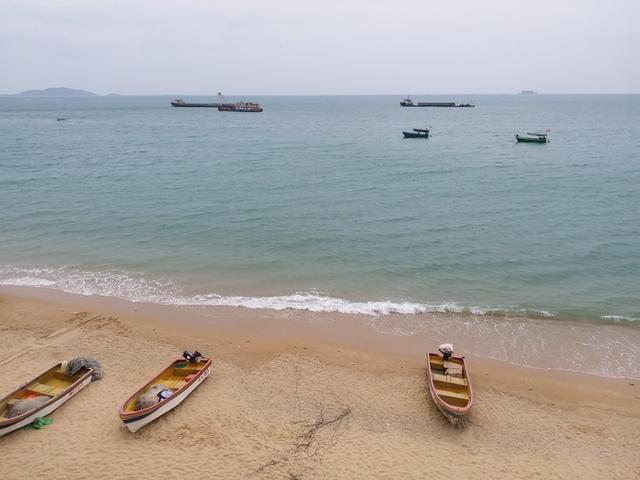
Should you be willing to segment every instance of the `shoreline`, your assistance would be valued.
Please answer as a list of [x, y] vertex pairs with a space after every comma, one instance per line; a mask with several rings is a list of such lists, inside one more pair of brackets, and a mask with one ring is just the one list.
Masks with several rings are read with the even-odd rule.
[[[330, 325], [324, 315], [296, 312], [255, 312], [226, 307], [203, 313], [186, 309], [24, 289], [0, 289], [0, 391], [6, 393], [55, 361], [79, 355], [95, 356], [103, 365], [106, 375], [50, 416], [55, 422], [41, 431], [21, 430], [0, 439], [4, 457], [0, 471], [7, 480], [56, 472], [74, 478], [135, 478], [159, 468], [167, 478], [184, 478], [185, 474], [208, 474], [207, 478], [413, 478], [447, 474], [453, 458], [459, 458], [457, 473], [478, 478], [631, 478], [640, 471], [637, 455], [637, 433], [640, 429], [640, 382], [520, 367], [472, 355], [467, 355], [476, 401], [465, 430], [452, 429], [429, 399], [423, 349], [436, 349], [437, 341], [419, 348], [406, 338], [382, 334], [346, 318], [334, 318]], [[197, 349], [214, 359], [212, 374], [180, 407], [132, 435], [117, 418], [117, 408], [130, 394], [184, 349]], [[346, 419], [318, 432], [309, 448], [299, 447], [305, 427], [320, 419], [336, 418], [343, 413]], [[65, 439], [65, 449], [84, 452], [71, 463], [59, 454], [61, 434]], [[28, 462], [32, 450], [38, 449], [47, 462]], [[177, 457], [185, 468], [174, 469]]]
[[562, 372], [591, 375], [602, 378], [640, 379], [640, 329], [636, 324], [618, 323], [605, 323], [557, 318], [546, 319], [448, 313], [366, 315], [308, 311], [293, 309], [276, 310], [226, 306], [186, 306], [139, 302], [96, 295], [81, 295], [44, 287], [2, 286], [0, 294], [47, 301], [63, 305], [73, 305], [91, 310], [96, 308], [158, 321], [165, 324], [179, 323], [225, 331], [231, 335], [247, 331], [272, 339], [305, 338], [310, 341], [324, 341], [345, 347], [386, 354], [410, 354], [414, 356], [423, 356], [427, 348], [434, 348], [442, 342], [453, 342], [457, 351], [471, 357], [502, 362], [509, 365], [547, 372]]
[[160, 305], [246, 308], [250, 310], [291, 310], [358, 315], [403, 315], [452, 314], [533, 320], [544, 319], [626, 325], [640, 327], [640, 320], [635, 312], [619, 312], [615, 308], [598, 310], [569, 305], [562, 306], [549, 304], [523, 306], [516, 304], [474, 301], [468, 303], [460, 299], [444, 299], [437, 301], [400, 296], [395, 298], [373, 293], [350, 296], [337, 293], [325, 294], [313, 288], [299, 290], [295, 283], [286, 282], [282, 285], [246, 283], [246, 281], [227, 282], [211, 284], [196, 275], [196, 282], [187, 291], [182, 288], [187, 283], [184, 277], [168, 278], [123, 271], [93, 271], [64, 267], [8, 267], [0, 269], [0, 288], [7, 287], [50, 289], [77, 295], [107, 297], [138, 303], [152, 303]]

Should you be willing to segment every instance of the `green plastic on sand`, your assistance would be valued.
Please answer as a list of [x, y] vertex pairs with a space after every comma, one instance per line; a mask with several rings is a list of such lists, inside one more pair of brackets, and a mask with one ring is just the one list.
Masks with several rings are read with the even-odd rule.
[[53, 419], [52, 419], [48, 417], [43, 417], [39, 418], [36, 418], [33, 422], [23, 428], [27, 429], [41, 429], [50, 424], [53, 423]]

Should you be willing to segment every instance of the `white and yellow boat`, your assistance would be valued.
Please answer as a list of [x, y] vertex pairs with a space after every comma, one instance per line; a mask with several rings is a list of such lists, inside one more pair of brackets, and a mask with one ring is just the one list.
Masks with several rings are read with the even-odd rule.
[[427, 353], [427, 368], [430, 392], [433, 400], [437, 407], [452, 424], [458, 424], [464, 416], [468, 414], [473, 404], [473, 390], [464, 357], [457, 357], [451, 356], [446, 359], [436, 353]]
[[212, 360], [201, 356], [197, 351], [193, 354], [185, 352], [185, 359], [179, 359], [174, 361], [159, 374], [148, 382], [121, 405], [119, 413], [121, 419], [131, 432], [135, 432], [146, 425], [179, 405], [207, 378], [211, 371]]
[[30, 424], [35, 420], [46, 416], [58, 408], [91, 382], [94, 369], [87, 367], [83, 367], [70, 376], [65, 373], [65, 363], [61, 362], [49, 369], [32, 380], [24, 384], [1, 400], [0, 401], [0, 437]]

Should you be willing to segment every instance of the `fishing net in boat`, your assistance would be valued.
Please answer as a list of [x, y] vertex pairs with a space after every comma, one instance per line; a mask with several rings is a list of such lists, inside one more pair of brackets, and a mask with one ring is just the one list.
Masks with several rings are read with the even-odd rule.
[[152, 384], [149, 388], [145, 393], [141, 395], [136, 399], [135, 406], [135, 410], [140, 410], [154, 405], [170, 397], [174, 393], [165, 386], [161, 384]]
[[15, 403], [9, 405], [4, 414], [4, 418], [13, 418], [23, 414], [40, 407], [51, 398], [48, 396], [41, 395], [16, 401]]
[[62, 366], [66, 375], [71, 376], [78, 372], [83, 368], [93, 369], [92, 380], [98, 380], [102, 378], [103, 372], [101, 364], [92, 358], [86, 357], [78, 357], [71, 360], [64, 362]]

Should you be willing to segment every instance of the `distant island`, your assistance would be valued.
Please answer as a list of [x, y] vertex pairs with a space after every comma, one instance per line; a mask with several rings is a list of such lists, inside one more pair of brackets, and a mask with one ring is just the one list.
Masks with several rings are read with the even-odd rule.
[[534, 95], [538, 93], [533, 90], [523, 90], [519, 93], [522, 95]]
[[75, 89], [60, 87], [54, 88], [47, 88], [43, 90], [29, 90], [16, 94], [9, 94], [5, 96], [35, 97], [82, 97], [97, 96], [97, 94], [87, 91], [79, 89]]

